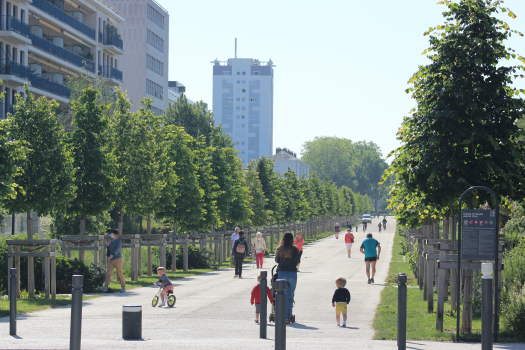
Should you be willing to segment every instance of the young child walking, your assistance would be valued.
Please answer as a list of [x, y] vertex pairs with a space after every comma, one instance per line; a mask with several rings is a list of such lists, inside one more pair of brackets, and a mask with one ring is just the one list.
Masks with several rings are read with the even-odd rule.
[[161, 284], [163, 288], [163, 290], [161, 293], [161, 303], [157, 307], [161, 307], [165, 305], [164, 298], [168, 295], [168, 291], [174, 291], [173, 286], [170, 280], [166, 274], [166, 271], [164, 267], [158, 267], [157, 270], [157, 274], [161, 277], [153, 284], [157, 286], [157, 285]]
[[[256, 312], [256, 316], [255, 323], [259, 323], [259, 316], [261, 308], [260, 305], [260, 299], [261, 293], [260, 288], [261, 274], [259, 274], [257, 278], [257, 285], [252, 289], [251, 296], [251, 306], [252, 304], [253, 306], [255, 302]], [[273, 297], [271, 291], [269, 287], [267, 287], [267, 296], [271, 303], [272, 301], [273, 303]]]
[[343, 320], [342, 327], [346, 327], [347, 313], [347, 306], [351, 300], [351, 296], [349, 291], [345, 288], [347, 280], [343, 277], [340, 277], [335, 280], [337, 288], [333, 295], [332, 302], [332, 306], [336, 308], [336, 314], [337, 326], [340, 326], [340, 314], [343, 313]]

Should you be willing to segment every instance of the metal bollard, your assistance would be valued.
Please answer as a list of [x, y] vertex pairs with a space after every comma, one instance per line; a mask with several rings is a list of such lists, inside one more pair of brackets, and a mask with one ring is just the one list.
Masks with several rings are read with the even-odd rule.
[[260, 294], [260, 306], [261, 310], [260, 315], [260, 338], [265, 339], [267, 336], [267, 271], [261, 271]]
[[287, 287], [287, 283], [286, 280], [279, 279], [276, 280], [275, 313], [275, 350], [286, 350], [286, 296], [285, 292]]
[[406, 350], [406, 333], [407, 311], [407, 277], [405, 273], [400, 273], [398, 276], [398, 329], [397, 344], [399, 350]]
[[142, 305], [123, 305], [122, 338], [125, 340], [138, 340], [142, 339]]
[[492, 274], [493, 270], [493, 263], [482, 263], [482, 274], [483, 272], [482, 281], [482, 335], [482, 350], [493, 350], [493, 304], [492, 302], [493, 294], [492, 290], [493, 280]]
[[73, 275], [72, 280], [73, 289], [72, 290], [71, 318], [70, 331], [70, 350], [81, 350], [81, 330], [82, 318], [83, 284], [83, 275]]
[[16, 335], [16, 329], [17, 307], [17, 268], [10, 268], [10, 288], [9, 292], [10, 306], [10, 331], [9, 335]]

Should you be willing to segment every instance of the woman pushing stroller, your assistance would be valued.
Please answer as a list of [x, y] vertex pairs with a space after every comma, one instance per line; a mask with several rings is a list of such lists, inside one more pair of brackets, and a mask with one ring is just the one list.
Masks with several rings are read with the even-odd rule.
[[286, 232], [283, 236], [277, 250], [276, 248], [275, 260], [278, 265], [277, 269], [278, 275], [278, 279], [286, 280], [287, 284], [286, 293], [286, 324], [289, 324], [291, 319], [295, 291], [297, 283], [297, 267], [300, 263], [300, 256], [299, 249], [294, 244], [294, 238], [291, 232]]

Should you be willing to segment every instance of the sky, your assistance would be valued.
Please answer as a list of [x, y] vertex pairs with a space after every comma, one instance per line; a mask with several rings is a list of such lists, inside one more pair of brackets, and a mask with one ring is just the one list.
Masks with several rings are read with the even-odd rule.
[[[285, 147], [300, 154], [304, 143], [318, 136], [334, 136], [359, 141], [372, 141], [380, 147], [384, 157], [400, 145], [396, 135], [404, 117], [417, 104], [403, 91], [410, 86], [406, 84], [419, 65], [429, 63], [422, 53], [428, 46], [428, 38], [422, 35], [428, 29], [444, 22], [442, 12], [446, 10], [445, 5], [437, 5], [438, 0], [315, 1], [309, 0], [222, 0], [156, 0], [170, 13], [170, 45], [169, 79], [179, 81], [186, 86], [186, 95], [193, 100], [202, 100], [212, 106], [212, 61], [216, 58], [222, 61], [235, 57], [235, 38], [238, 38], [238, 58], [254, 58], [265, 61], [271, 58], [276, 66], [274, 72], [274, 147]], [[519, 17], [515, 19], [503, 16], [512, 28], [525, 33], [525, 0], [506, 0], [505, 4]], [[508, 45], [525, 55], [525, 38], [513, 38]]]

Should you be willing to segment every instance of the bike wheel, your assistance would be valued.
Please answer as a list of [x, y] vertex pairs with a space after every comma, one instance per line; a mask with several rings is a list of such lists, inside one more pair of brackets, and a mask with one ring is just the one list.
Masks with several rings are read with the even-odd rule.
[[158, 296], [155, 296], [152, 301], [152, 307], [154, 307], [158, 304], [159, 298]]
[[167, 302], [169, 307], [173, 307], [175, 305], [176, 301], [176, 297], [174, 295], [170, 295]]

